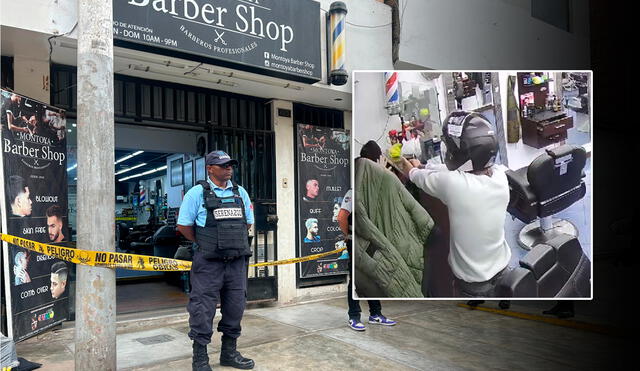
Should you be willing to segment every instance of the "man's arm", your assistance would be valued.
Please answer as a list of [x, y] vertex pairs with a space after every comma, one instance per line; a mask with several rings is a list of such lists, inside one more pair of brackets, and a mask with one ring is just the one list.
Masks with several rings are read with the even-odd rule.
[[184, 237], [193, 242], [195, 242], [195, 234], [193, 226], [176, 225], [178, 230]]
[[445, 177], [450, 173], [447, 169], [445, 165], [431, 165], [427, 164], [423, 169], [416, 167], [417, 163], [403, 159], [404, 162], [403, 171], [410, 181], [423, 191], [432, 196], [437, 198], [446, 203], [446, 196], [448, 188]]
[[8, 129], [12, 131], [30, 133], [29, 129], [25, 127], [19, 127], [14, 124], [15, 117], [12, 112], [8, 112], [6, 113], [7, 117]]
[[194, 223], [196, 222], [199, 206], [198, 201], [194, 199], [192, 189], [186, 193], [184, 197], [178, 213], [177, 224], [177, 230], [186, 238], [191, 241], [195, 242], [195, 236]]
[[348, 210], [344, 209], [340, 209], [339, 213], [338, 214], [337, 219], [340, 229], [346, 237], [349, 235], [349, 228], [348, 221], [350, 213]]
[[250, 199], [248, 194], [244, 188], [242, 187], [241, 186], [239, 191], [240, 195], [243, 200], [245, 210], [245, 213], [248, 229], [250, 229], [254, 223], [254, 217], [253, 206]]
[[303, 135], [303, 146], [306, 147], [321, 147], [320, 144], [316, 143], [312, 143], [308, 141], [308, 139], [306, 135]]
[[408, 178], [410, 173], [412, 169], [416, 167], [414, 162], [409, 160], [402, 156], [401, 155], [399, 165], [401, 168], [404, 175]]

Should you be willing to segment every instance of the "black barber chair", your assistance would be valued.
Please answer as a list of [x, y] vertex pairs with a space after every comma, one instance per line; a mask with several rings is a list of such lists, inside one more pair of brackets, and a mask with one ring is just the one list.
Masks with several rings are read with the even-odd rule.
[[116, 234], [117, 246], [120, 250], [124, 251], [128, 251], [130, 248], [129, 243], [130, 245], [129, 234], [130, 230], [129, 226], [125, 223], [118, 223], [117, 226]]
[[152, 240], [154, 231], [147, 225], [141, 225], [130, 228], [128, 238], [128, 251], [136, 254], [149, 255], [153, 255], [153, 244]]
[[564, 145], [546, 151], [546, 153], [539, 156], [527, 167], [514, 171], [506, 171], [510, 189], [510, 201], [507, 209], [509, 213], [525, 223], [529, 223], [519, 233], [518, 242], [524, 249], [529, 250], [536, 245], [545, 243], [559, 235], [577, 236], [578, 232], [575, 226], [567, 220], [552, 220], [553, 215], [567, 208], [583, 197], [586, 192], [583, 170], [586, 162], [586, 151], [581, 147], [569, 145]]
[[176, 232], [175, 226], [164, 225], [157, 229], [152, 237], [152, 241], [154, 252], [154, 256], [161, 257], [169, 258], [173, 258], [178, 247], [180, 243], [181, 238]]
[[567, 235], [560, 234], [544, 244], [537, 245], [520, 260], [518, 267], [502, 276], [495, 286], [495, 297], [518, 297], [573, 298], [590, 296], [590, 261], [582, 250], [577, 238]]
[[138, 241], [130, 242], [129, 246], [129, 250], [136, 254], [149, 255], [153, 249], [152, 238], [151, 236], [148, 236], [143, 239]]

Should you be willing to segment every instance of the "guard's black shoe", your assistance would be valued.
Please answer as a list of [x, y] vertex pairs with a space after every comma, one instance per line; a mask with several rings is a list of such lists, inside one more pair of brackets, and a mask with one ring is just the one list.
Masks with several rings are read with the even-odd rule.
[[499, 301], [498, 305], [501, 309], [506, 310], [510, 308], [510, 300], [502, 300], [500, 301]]
[[237, 339], [222, 335], [222, 343], [220, 357], [220, 364], [223, 366], [228, 366], [240, 369], [252, 369], [255, 365], [254, 360], [243, 357], [236, 349]]
[[198, 343], [194, 341], [193, 346], [192, 371], [213, 371], [209, 363], [209, 358], [207, 352], [207, 346]]
[[227, 351], [221, 352], [220, 359], [220, 364], [223, 366], [228, 366], [240, 369], [253, 369], [255, 365], [254, 360], [243, 357], [236, 349], [232, 351]]

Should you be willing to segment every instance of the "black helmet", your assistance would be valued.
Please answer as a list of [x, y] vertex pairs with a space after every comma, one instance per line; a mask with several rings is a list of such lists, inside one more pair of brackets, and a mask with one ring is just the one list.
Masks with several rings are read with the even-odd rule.
[[484, 169], [493, 165], [497, 152], [497, 140], [491, 124], [484, 116], [478, 113], [465, 111], [456, 111], [447, 116], [444, 122], [443, 129], [443, 139], [446, 147], [444, 157], [445, 164], [449, 170], [476, 171]]

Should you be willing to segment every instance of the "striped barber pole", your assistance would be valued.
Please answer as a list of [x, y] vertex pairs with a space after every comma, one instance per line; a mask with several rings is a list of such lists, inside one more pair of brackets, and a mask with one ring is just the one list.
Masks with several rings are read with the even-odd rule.
[[330, 19], [330, 23], [332, 38], [332, 61], [331, 70], [345, 69], [345, 45], [346, 41], [345, 32], [345, 18], [344, 14], [338, 14]]
[[385, 72], [385, 87], [387, 106], [390, 106], [399, 103], [398, 84], [397, 77], [397, 72]]
[[145, 189], [141, 187], [140, 186], [140, 191], [139, 204], [141, 205], [145, 203], [146, 201], [146, 193]]
[[397, 72], [384, 72], [385, 82], [385, 92], [386, 96], [385, 107], [387, 108], [388, 114], [395, 114], [399, 113], [399, 101], [398, 80], [398, 76]]

